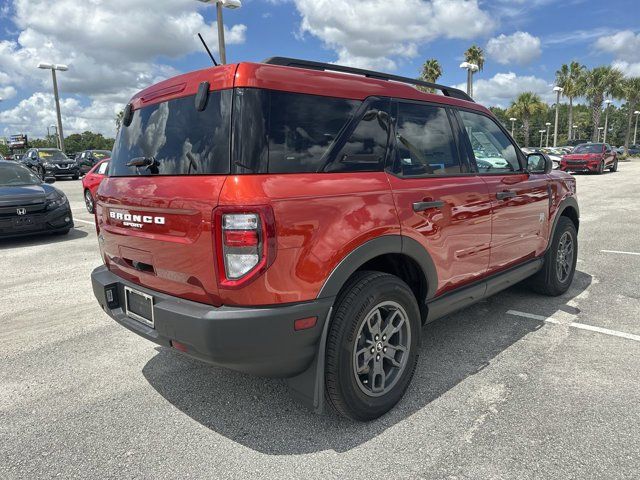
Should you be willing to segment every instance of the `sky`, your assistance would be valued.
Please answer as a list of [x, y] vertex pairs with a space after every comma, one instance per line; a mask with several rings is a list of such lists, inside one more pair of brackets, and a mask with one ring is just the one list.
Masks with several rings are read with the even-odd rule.
[[[435, 57], [444, 68], [440, 83], [465, 88], [465, 71], [459, 68], [465, 50], [474, 43], [484, 48], [486, 55], [485, 69], [474, 76], [474, 93], [477, 101], [485, 105], [507, 107], [518, 93], [531, 90], [549, 102], [555, 101], [552, 89], [556, 69], [574, 59], [589, 67], [606, 64], [616, 66], [629, 76], [640, 76], [640, 0], [243, 0], [241, 9], [224, 11], [228, 62], [259, 61], [272, 56], [286, 56], [369, 68], [412, 77], [418, 76], [424, 60]], [[218, 58], [214, 5], [192, 0], [0, 0], [0, 113], [0, 136], [22, 133], [37, 137], [45, 136], [48, 126], [56, 123], [50, 71], [36, 69], [38, 62], [68, 64], [69, 70], [58, 74], [65, 135], [90, 130], [110, 136], [115, 135], [115, 116], [135, 92], [168, 77], [211, 65], [196, 35], [201, 32]]]

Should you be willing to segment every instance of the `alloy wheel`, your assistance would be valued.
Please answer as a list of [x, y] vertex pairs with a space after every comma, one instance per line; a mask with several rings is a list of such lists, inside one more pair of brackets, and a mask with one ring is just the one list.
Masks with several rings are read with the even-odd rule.
[[556, 272], [557, 278], [560, 283], [566, 282], [570, 275], [572, 270], [574, 259], [574, 243], [570, 232], [565, 232], [560, 239], [556, 256]]
[[353, 371], [358, 385], [362, 392], [369, 396], [376, 397], [384, 395], [392, 389], [400, 378], [409, 358], [409, 348], [411, 340], [411, 332], [407, 313], [401, 305], [392, 301], [386, 301], [377, 305], [371, 310], [362, 323], [357, 334], [353, 351]]
[[89, 213], [93, 213], [94, 206], [94, 202], [91, 194], [89, 190], [86, 190], [84, 195], [86, 207], [89, 212]]

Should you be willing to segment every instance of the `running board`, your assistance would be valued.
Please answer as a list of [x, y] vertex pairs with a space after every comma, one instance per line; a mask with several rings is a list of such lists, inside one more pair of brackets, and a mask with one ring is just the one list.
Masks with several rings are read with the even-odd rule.
[[425, 324], [443, 317], [493, 295], [520, 282], [536, 273], [542, 268], [544, 260], [539, 258], [497, 274], [489, 278], [446, 294], [440, 297], [426, 302], [427, 314]]

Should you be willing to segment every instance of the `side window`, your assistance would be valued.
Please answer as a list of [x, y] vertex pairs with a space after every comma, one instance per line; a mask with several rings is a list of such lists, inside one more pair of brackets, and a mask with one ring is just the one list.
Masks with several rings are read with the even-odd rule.
[[391, 129], [391, 120], [388, 112], [389, 100], [378, 100], [368, 105], [366, 110], [349, 136], [339, 147], [337, 154], [332, 156], [333, 161], [324, 167], [323, 171], [329, 172], [378, 171], [383, 171]]
[[519, 162], [515, 147], [494, 121], [486, 116], [466, 111], [459, 111], [464, 127], [466, 131], [472, 147], [478, 169], [480, 173], [491, 173], [514, 172], [522, 170]]
[[105, 175], [107, 171], [108, 163], [109, 162], [104, 162], [106, 163], [102, 163], [98, 168], [98, 174]]
[[461, 173], [461, 166], [453, 133], [446, 110], [441, 107], [400, 102], [398, 106], [398, 116], [396, 134], [396, 139], [398, 162], [396, 172], [403, 176], [445, 175]]

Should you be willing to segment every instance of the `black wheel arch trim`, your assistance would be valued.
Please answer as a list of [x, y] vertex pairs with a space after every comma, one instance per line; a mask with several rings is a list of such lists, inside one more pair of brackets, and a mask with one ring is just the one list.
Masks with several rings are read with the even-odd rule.
[[560, 202], [557, 208], [550, 233], [547, 249], [550, 248], [556, 230], [557, 224], [564, 211], [568, 208], [573, 208], [576, 212], [577, 217], [578, 221], [578, 225], [576, 225], [576, 230], [579, 230], [579, 221], [580, 213], [578, 204], [577, 199], [573, 196], [567, 196]]
[[[368, 241], [357, 247], [344, 257], [333, 270], [322, 287], [316, 298], [335, 297], [352, 274], [367, 262], [379, 256], [387, 254], [403, 254], [409, 257], [417, 263], [425, 276], [427, 287], [427, 300], [433, 297], [437, 288], [437, 272], [434, 263], [426, 249], [417, 241], [410, 237], [399, 234], [392, 234], [379, 237]], [[422, 302], [426, 299], [417, 299], [418, 303]]]

